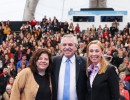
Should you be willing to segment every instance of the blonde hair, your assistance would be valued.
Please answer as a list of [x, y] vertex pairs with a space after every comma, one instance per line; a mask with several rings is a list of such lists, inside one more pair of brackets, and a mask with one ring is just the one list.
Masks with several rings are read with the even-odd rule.
[[7, 91], [7, 89], [11, 89], [13, 87], [9, 84], [7, 84], [6, 89]]
[[[108, 65], [109, 65], [109, 62], [105, 59], [105, 57], [103, 56], [101, 58], [100, 64], [101, 64], [98, 74], [102, 74], [102, 73], [105, 73], [106, 70]], [[88, 49], [89, 49], [89, 46], [93, 44], [97, 44], [100, 48], [102, 52], [104, 51], [104, 48], [102, 44], [99, 40], [95, 40], [90, 42], [88, 45], [88, 47], [87, 47], [87, 57], [89, 55], [89, 50]], [[87, 59], [87, 67], [89, 67], [92, 64], [91, 60], [89, 58]], [[88, 73], [88, 72], [87, 73]], [[88, 74], [87, 75], [88, 75]]]

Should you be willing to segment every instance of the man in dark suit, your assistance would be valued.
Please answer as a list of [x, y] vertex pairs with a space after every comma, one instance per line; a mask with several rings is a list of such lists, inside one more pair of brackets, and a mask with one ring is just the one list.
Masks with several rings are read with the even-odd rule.
[[[9, 68], [5, 67], [4, 66], [3, 71], [4, 72], [0, 73], [0, 85], [3, 85], [3, 89], [5, 91], [6, 90], [6, 86], [9, 80], [9, 76], [10, 78], [9, 74], [8, 69]], [[2, 88], [0, 88], [1, 89], [2, 91]]]
[[[76, 37], [70, 34], [66, 35], [65, 35], [62, 37], [60, 47], [61, 45], [61, 50], [63, 54], [62, 56], [57, 56], [53, 58], [52, 78], [53, 100], [86, 100], [86, 68], [86, 59], [75, 54], [76, 50], [77, 50], [77, 46], [78, 42]], [[66, 60], [69, 59], [70, 69], [70, 73], [69, 71], [66, 75]], [[70, 76], [70, 81], [65, 83], [64, 84], [65, 80], [64, 80], [67, 74], [71, 75]], [[69, 86], [70, 87], [66, 87], [69, 92], [70, 93], [66, 92], [64, 95], [65, 84], [66, 85], [68, 86], [69, 83]], [[68, 93], [68, 96], [65, 95]]]

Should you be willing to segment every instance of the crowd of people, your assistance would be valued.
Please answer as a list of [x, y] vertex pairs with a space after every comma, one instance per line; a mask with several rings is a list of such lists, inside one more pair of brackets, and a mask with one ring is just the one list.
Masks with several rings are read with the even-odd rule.
[[[39, 100], [44, 98], [48, 98], [45, 100], [49, 100], [53, 98], [53, 100], [69, 100], [68, 98], [63, 99], [67, 93], [72, 95], [69, 95], [70, 100], [84, 100], [87, 96], [87, 100], [95, 100], [99, 97], [99, 100], [119, 100], [118, 91], [123, 98], [127, 98], [123, 100], [130, 100], [129, 94], [130, 90], [130, 24], [125, 25], [123, 30], [119, 30], [119, 23], [117, 20], [113, 20], [111, 28], [106, 25], [104, 26], [99, 25], [99, 27], [91, 26], [93, 27], [86, 27], [84, 34], [82, 31], [78, 23], [75, 27], [72, 23], [64, 22], [60, 22], [56, 17], [47, 19], [45, 15], [41, 22], [35, 20], [35, 18], [28, 22], [23, 24], [20, 29], [20, 33], [12, 32], [10, 26], [10, 22], [8, 21], [0, 23], [0, 97], [6, 100], [22, 100]], [[66, 92], [64, 96], [64, 87], [68, 86], [68, 84], [64, 84], [65, 70], [65, 66], [66, 58], [69, 58], [72, 67], [70, 72], [74, 74], [68, 74], [70, 77], [70, 93]], [[52, 68], [48, 70], [50, 67], [51, 61], [52, 63]], [[52, 62], [51, 56], [55, 56]], [[44, 81], [40, 80], [43, 79]], [[102, 92], [102, 94], [99, 93]]]

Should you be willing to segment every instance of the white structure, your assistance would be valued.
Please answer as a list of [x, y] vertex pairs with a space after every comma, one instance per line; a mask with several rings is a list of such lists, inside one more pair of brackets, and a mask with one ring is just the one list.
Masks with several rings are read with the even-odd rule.
[[[127, 15], [127, 11], [109, 11], [102, 10], [97, 11], [69, 11], [68, 14], [68, 22], [71, 23], [72, 21], [75, 26], [78, 22], [81, 29], [82, 30], [86, 30], [88, 26], [89, 27], [92, 27], [93, 24], [96, 28], [100, 25], [103, 27], [106, 25], [104, 24], [107, 24], [109, 28], [111, 26], [114, 18], [118, 18], [119, 20], [119, 29], [121, 29], [121, 30], [125, 27], [128, 22]], [[110, 20], [112, 21], [109, 21]]]

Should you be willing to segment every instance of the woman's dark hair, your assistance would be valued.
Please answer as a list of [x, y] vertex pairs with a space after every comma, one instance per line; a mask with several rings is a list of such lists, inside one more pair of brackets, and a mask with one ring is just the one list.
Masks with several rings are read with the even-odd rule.
[[33, 52], [32, 57], [30, 58], [28, 67], [30, 68], [33, 73], [37, 73], [37, 67], [36, 63], [41, 55], [42, 54], [47, 54], [49, 58], [49, 65], [46, 70], [46, 73], [50, 73], [52, 64], [52, 57], [50, 52], [46, 49], [37, 49], [37, 50]]

